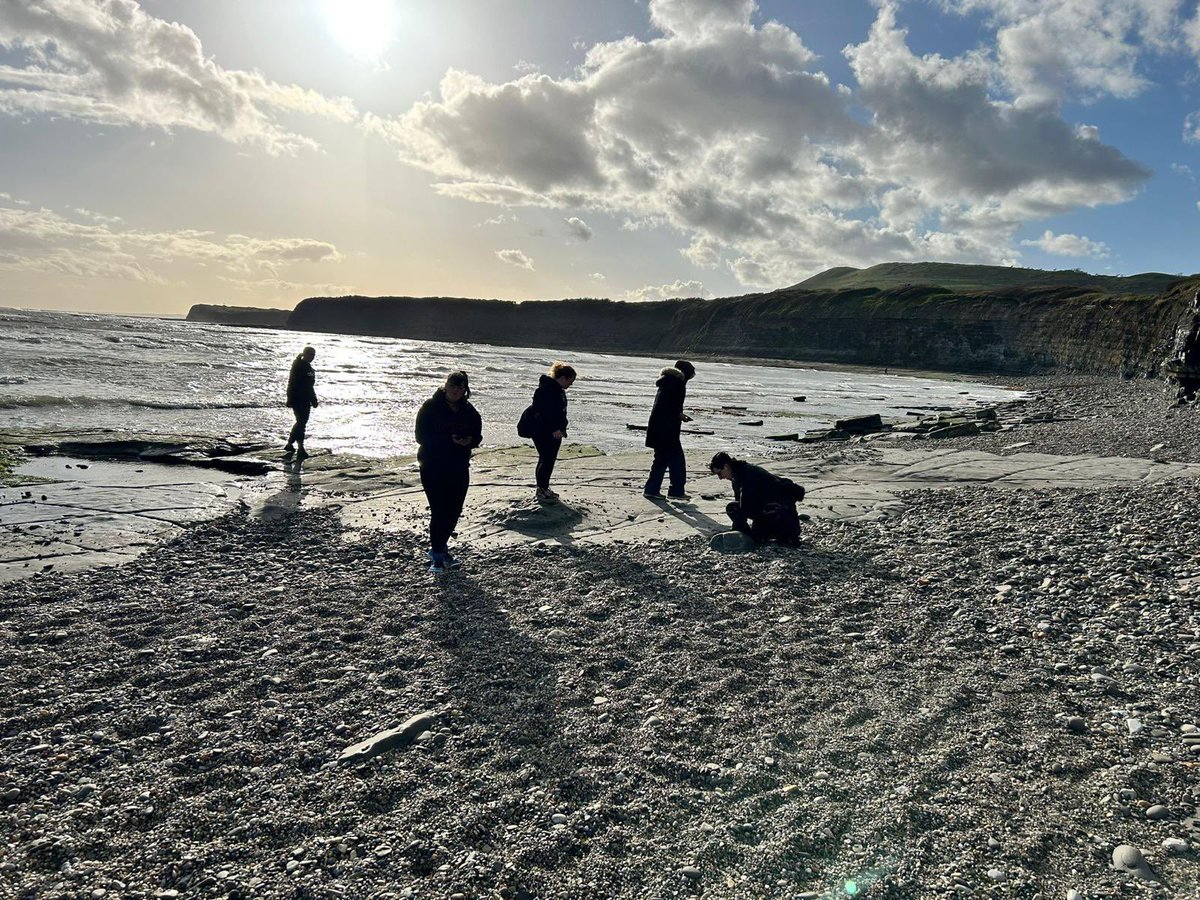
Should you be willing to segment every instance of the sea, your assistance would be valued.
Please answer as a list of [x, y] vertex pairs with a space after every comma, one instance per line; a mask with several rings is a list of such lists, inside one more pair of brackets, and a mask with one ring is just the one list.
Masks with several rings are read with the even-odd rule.
[[[309, 448], [383, 458], [415, 453], [413, 422], [417, 409], [454, 369], [468, 371], [472, 400], [484, 419], [484, 447], [521, 445], [514, 427], [542, 372], [558, 358], [573, 364], [580, 377], [569, 391], [569, 441], [615, 453], [644, 447], [644, 434], [626, 426], [646, 424], [660, 370], [674, 360], [532, 347], [523, 348], [219, 326], [176, 319], [0, 309], [0, 429], [43, 428], [70, 432], [103, 429], [115, 434], [197, 435], [282, 445], [293, 419], [283, 400], [288, 370], [295, 355], [308, 343], [315, 347], [319, 404], [309, 423]], [[824, 427], [846, 416], [874, 413], [896, 416], [999, 402], [1019, 396], [1018, 392], [983, 384], [900, 373], [696, 359], [697, 375], [688, 388], [687, 410], [695, 420], [686, 428], [713, 433], [684, 435], [688, 447], [700, 450], [726, 449], [749, 455], [772, 455], [796, 446], [769, 438]]]

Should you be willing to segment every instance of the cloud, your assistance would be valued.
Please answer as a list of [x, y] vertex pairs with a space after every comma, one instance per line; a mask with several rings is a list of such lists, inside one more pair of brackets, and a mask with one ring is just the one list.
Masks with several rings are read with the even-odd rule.
[[[845, 50], [856, 83], [833, 85], [799, 35], [776, 21], [754, 25], [755, 5], [749, 0], [651, 0], [649, 17], [662, 36], [642, 40], [634, 37], [593, 45], [579, 70], [563, 78], [529, 74], [498, 85], [453, 69], [442, 80], [440, 93], [392, 119], [368, 117], [367, 128], [393, 145], [403, 161], [433, 173], [437, 192], [448, 197], [505, 206], [537, 206], [618, 216], [624, 229], [663, 228], [680, 234], [681, 265], [731, 272], [743, 285], [788, 285], [830, 265], [867, 265], [891, 259], [1010, 263], [1019, 256], [1014, 236], [1026, 223], [1133, 197], [1150, 172], [1101, 140], [1098, 128], [1065, 120], [1052, 91], [1039, 89], [1017, 97], [996, 53], [978, 49], [953, 58], [914, 54], [892, 4], [884, 1], [866, 40]], [[1138, 35], [1159, 34], [1148, 0], [1139, 0]]]
[[592, 228], [580, 218], [572, 216], [563, 220], [569, 235], [578, 241], [585, 242], [591, 239], [594, 233]]
[[0, 204], [0, 269], [38, 271], [82, 277], [97, 277], [163, 284], [165, 280], [158, 270], [164, 265], [220, 266], [234, 277], [253, 275], [277, 277], [280, 271], [296, 265], [338, 262], [343, 258], [334, 244], [306, 238], [262, 238], [235, 234], [219, 237], [213, 233], [190, 230], [151, 232], [123, 226], [119, 218], [90, 211], [72, 210], [75, 218], [45, 208], [33, 209]]
[[299, 113], [349, 123], [357, 118], [350, 100], [330, 98], [298, 86], [271, 82], [259, 73], [225, 69], [206, 56], [198, 36], [184, 25], [159, 19], [145, 12], [134, 0], [43, 0], [43, 2], [0, 2], [0, 47], [10, 49], [23, 65], [0, 65], [0, 115], [46, 115], [114, 125], [210, 132], [232, 142], [256, 145], [275, 155], [316, 148], [314, 140], [289, 130], [280, 123], [280, 114]]
[[962, 13], [982, 12], [996, 30], [996, 56], [1000, 74], [1022, 100], [1058, 101], [1074, 94], [1088, 100], [1108, 96], [1127, 99], [1142, 93], [1151, 83], [1140, 71], [1143, 57], [1175, 48], [1182, 28], [1183, 0], [942, 0], [942, 7]]
[[1105, 243], [1093, 241], [1085, 237], [1068, 233], [1056, 234], [1050, 230], [1046, 230], [1041, 237], [1035, 240], [1022, 240], [1022, 246], [1037, 247], [1047, 254], [1070, 257], [1103, 259], [1110, 255], [1109, 247]]
[[502, 261], [513, 266], [531, 271], [535, 271], [532, 259], [521, 250], [513, 249], [496, 250], [496, 256]]
[[694, 280], [686, 281], [678, 280], [670, 284], [654, 285], [648, 285], [625, 293], [621, 298], [630, 301], [656, 301], [680, 298], [706, 298], [711, 297], [711, 293], [705, 289], [702, 283]]
[[606, 281], [606, 277], [603, 273], [597, 272], [589, 273], [587, 277], [591, 280], [599, 282]]

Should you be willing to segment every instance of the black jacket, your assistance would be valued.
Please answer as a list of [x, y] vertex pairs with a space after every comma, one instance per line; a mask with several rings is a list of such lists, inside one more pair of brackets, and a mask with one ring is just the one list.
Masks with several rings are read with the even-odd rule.
[[548, 437], [558, 430], [566, 431], [568, 423], [567, 410], [568, 403], [566, 390], [552, 377], [542, 374], [538, 386], [533, 395], [532, 404], [534, 416], [534, 438]]
[[302, 407], [311, 406], [317, 403], [317, 398], [315, 392], [315, 372], [311, 364], [304, 359], [302, 355], [298, 355], [292, 364], [290, 369], [286, 393], [286, 407]]
[[786, 478], [774, 475], [762, 467], [740, 460], [733, 460], [732, 465], [732, 482], [735, 498], [745, 516], [752, 518], [762, 515], [773, 505], [792, 506], [804, 497], [804, 488]]
[[[461, 400], [457, 411], [452, 410], [445, 397], [444, 389], [439, 388], [432, 397], [423, 404], [417, 414], [415, 425], [415, 437], [419, 445], [418, 460], [422, 467], [432, 466], [452, 468], [469, 466], [472, 449], [482, 443], [482, 424], [480, 415], [466, 399]], [[461, 446], [453, 441], [453, 437], [468, 437], [472, 439], [469, 446]]]
[[669, 449], [680, 444], [681, 419], [686, 395], [687, 381], [682, 371], [673, 367], [663, 368], [656, 383], [657, 391], [648, 424], [645, 446], [657, 449]]

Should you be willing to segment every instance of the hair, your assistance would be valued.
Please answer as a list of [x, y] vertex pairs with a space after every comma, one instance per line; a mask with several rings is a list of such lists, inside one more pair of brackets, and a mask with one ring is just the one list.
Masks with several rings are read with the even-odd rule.
[[444, 391], [446, 387], [455, 386], [462, 386], [465, 390], [464, 398], [469, 399], [471, 395], [468, 374], [464, 371], [456, 371], [448, 374], [442, 389]]
[[577, 380], [577, 373], [574, 367], [562, 361], [555, 361], [550, 367], [548, 373], [551, 378], [566, 377], [571, 381]]
[[675, 368], [682, 372], [686, 380], [689, 380], [695, 376], [695, 368], [692, 363], [684, 359], [680, 359], [675, 362]]
[[315, 348], [310, 345], [306, 345], [301, 352], [301, 356], [307, 356], [311, 355], [315, 356]]
[[713, 456], [709, 465], [709, 469], [711, 473], [716, 474], [726, 465], [731, 465], [735, 460], [730, 454], [724, 451], [720, 451]]

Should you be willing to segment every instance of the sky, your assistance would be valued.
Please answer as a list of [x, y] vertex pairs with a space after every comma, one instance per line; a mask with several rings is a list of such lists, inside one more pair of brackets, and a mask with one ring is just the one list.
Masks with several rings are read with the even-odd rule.
[[459, 0], [0, 0], [0, 306], [177, 315], [196, 302], [289, 308], [305, 296], [342, 294], [646, 300], [734, 295], [785, 287], [832, 267], [929, 260], [1122, 273], [1194, 273], [1200, 206], [1200, 16], [1192, 0]]

